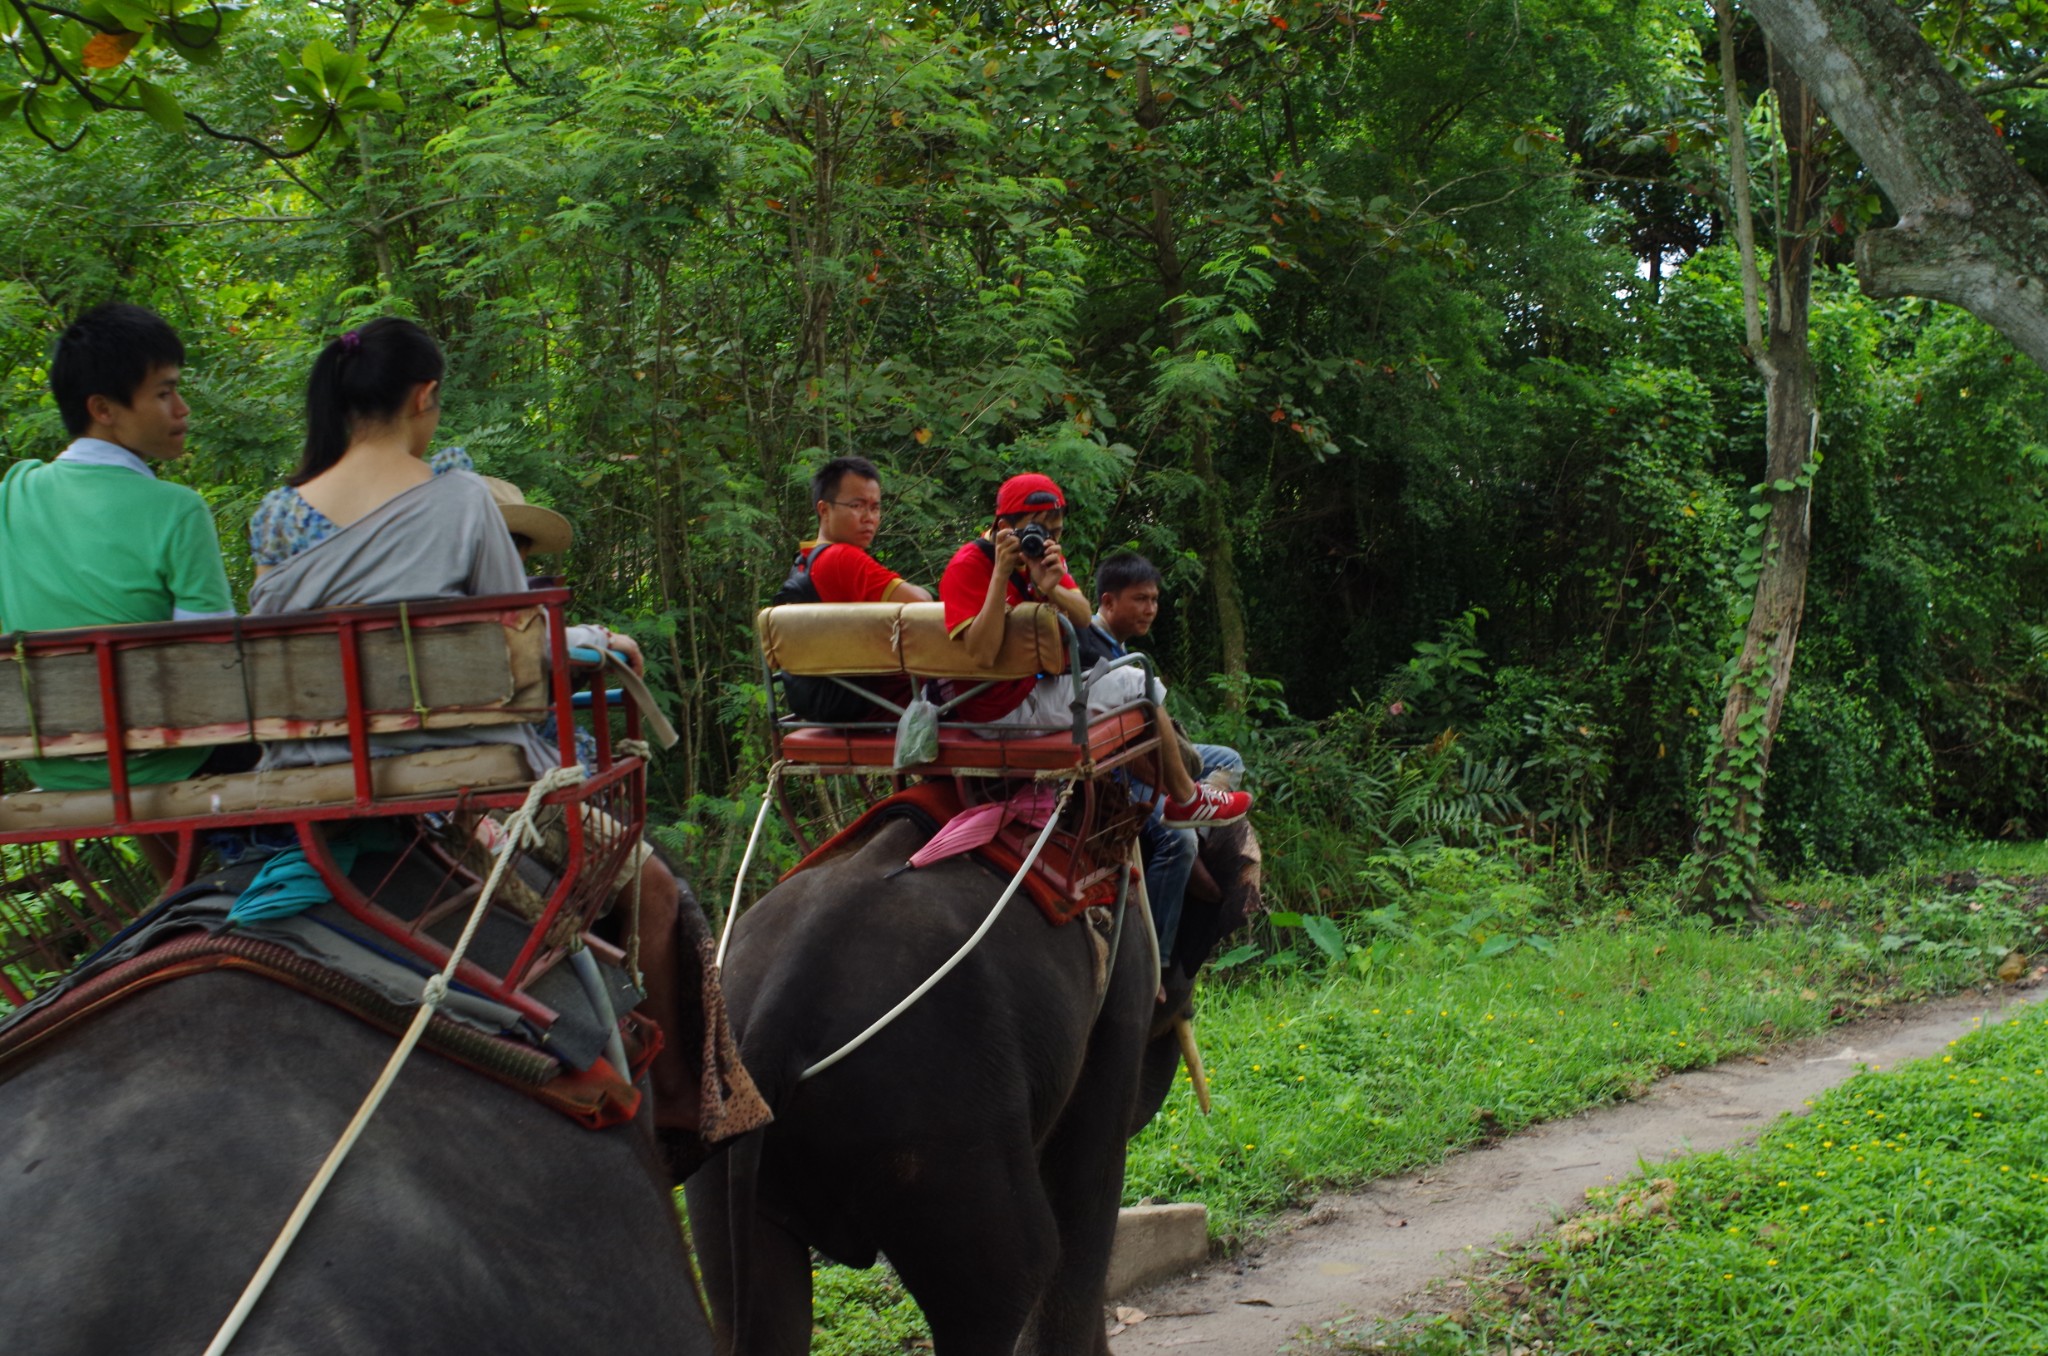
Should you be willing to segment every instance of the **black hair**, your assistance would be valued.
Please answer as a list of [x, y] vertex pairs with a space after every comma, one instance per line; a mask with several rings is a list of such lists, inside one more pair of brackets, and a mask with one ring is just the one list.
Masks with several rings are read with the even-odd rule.
[[93, 423], [86, 403], [92, 395], [103, 395], [125, 407], [130, 405], [138, 389], [156, 368], [183, 366], [185, 349], [176, 332], [160, 316], [143, 307], [126, 303], [105, 303], [86, 312], [73, 321], [58, 338], [49, 370], [49, 382], [67, 432], [75, 437], [84, 434]]
[[1148, 558], [1134, 552], [1123, 551], [1112, 554], [1099, 563], [1095, 578], [1097, 599], [1145, 584], [1158, 585], [1162, 583], [1162, 573]]
[[307, 384], [307, 438], [302, 463], [287, 483], [297, 487], [335, 466], [347, 449], [352, 434], [359, 425], [385, 422], [398, 415], [415, 386], [441, 380], [445, 365], [439, 346], [425, 330], [406, 319], [378, 318], [328, 343], [316, 359]]
[[881, 478], [879, 472], [873, 463], [864, 457], [844, 456], [827, 461], [813, 476], [810, 483], [812, 505], [833, 498], [838, 492], [841, 481], [849, 474], [876, 481], [879, 485]]

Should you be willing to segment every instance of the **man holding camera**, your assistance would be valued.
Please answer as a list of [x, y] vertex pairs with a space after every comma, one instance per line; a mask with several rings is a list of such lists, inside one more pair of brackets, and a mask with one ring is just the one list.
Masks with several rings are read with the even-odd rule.
[[[1000, 651], [1008, 608], [1026, 602], [1047, 601], [1065, 613], [1079, 634], [1093, 625], [1094, 612], [1067, 569], [1060, 542], [1066, 507], [1060, 487], [1048, 476], [1024, 473], [1007, 479], [998, 490], [993, 527], [959, 549], [945, 570], [938, 589], [948, 634], [962, 642], [976, 665], [990, 666]], [[1163, 757], [1155, 758], [1155, 782], [1168, 792], [1162, 823], [1173, 829], [1232, 823], [1249, 812], [1251, 795], [1196, 783], [1176, 755], [1180, 737], [1162, 707], [1153, 707]], [[956, 719], [992, 725], [1065, 727], [1070, 719], [1071, 680], [1058, 675], [995, 683], [954, 710]], [[1114, 710], [1144, 696], [1145, 672], [1134, 665], [1107, 671], [1089, 690], [1091, 712]]]

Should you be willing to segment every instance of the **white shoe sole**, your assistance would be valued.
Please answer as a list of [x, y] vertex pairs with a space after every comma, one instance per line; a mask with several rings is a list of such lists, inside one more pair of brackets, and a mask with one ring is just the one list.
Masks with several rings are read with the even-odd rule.
[[1183, 820], [1178, 820], [1168, 817], [1161, 819], [1162, 827], [1175, 830], [1186, 829], [1200, 829], [1226, 826], [1237, 822], [1246, 817], [1248, 811], [1239, 814]]

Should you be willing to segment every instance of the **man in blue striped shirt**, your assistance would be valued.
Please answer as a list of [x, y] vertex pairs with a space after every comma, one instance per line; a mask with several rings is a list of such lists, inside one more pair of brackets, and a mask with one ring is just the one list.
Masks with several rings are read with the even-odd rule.
[[[1118, 658], [1128, 652], [1128, 642], [1147, 634], [1157, 617], [1162, 575], [1147, 558], [1132, 552], [1118, 552], [1100, 561], [1095, 576], [1097, 607], [1091, 625], [1111, 655]], [[1163, 962], [1170, 961], [1188, 884], [1198, 854], [1200, 829], [1166, 827], [1163, 821], [1163, 806], [1157, 806], [1140, 832], [1146, 883]], [[1201, 780], [1225, 790], [1235, 790], [1244, 770], [1243, 758], [1234, 750], [1220, 745], [1192, 745], [1201, 762]], [[1140, 799], [1151, 797], [1152, 788], [1134, 783], [1131, 790]], [[1162, 756], [1176, 756], [1174, 750], [1164, 750]]]

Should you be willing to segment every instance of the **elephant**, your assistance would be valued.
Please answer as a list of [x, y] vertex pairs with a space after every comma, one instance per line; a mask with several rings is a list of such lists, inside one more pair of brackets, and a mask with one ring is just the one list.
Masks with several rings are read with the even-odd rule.
[[1126, 1142], [1161, 1105], [1181, 1060], [1171, 1021], [1185, 1006], [1200, 960], [1258, 898], [1259, 852], [1248, 823], [1214, 831], [1205, 857], [1224, 888], [1219, 903], [1191, 910], [1164, 1003], [1156, 948], [1142, 910], [1132, 906], [1112, 952], [1085, 919], [1054, 928], [1019, 892], [964, 962], [862, 1048], [809, 1079], [802, 1075], [930, 975], [982, 921], [1006, 883], [993, 869], [967, 857], [900, 871], [931, 829], [898, 817], [853, 850], [789, 877], [738, 920], [722, 978], [742, 1058], [776, 1117], [686, 1183], [692, 1233], [721, 1351], [746, 1356], [802, 1356], [810, 1347], [812, 1251], [857, 1268], [887, 1256], [929, 1322], [936, 1356], [1107, 1355], [1102, 1305], [1122, 1186]]
[[[0, 1066], [0, 1219], [0, 1345], [12, 1356], [93, 1356], [114, 1352], [204, 1350], [392, 1051], [395, 1039], [348, 1014], [264, 977], [217, 969], [143, 989]], [[672, 1191], [679, 1149], [677, 1132], [654, 1133], [650, 1097], [632, 1123], [591, 1131], [515, 1090], [421, 1048], [409, 1060], [233, 1344], [232, 1356], [329, 1351], [556, 1353], [594, 1351], [710, 1356], [713, 1338], [695, 1286]], [[685, 887], [680, 956], [688, 963], [705, 925]], [[701, 1029], [668, 1031], [687, 1051], [703, 1047]]]

